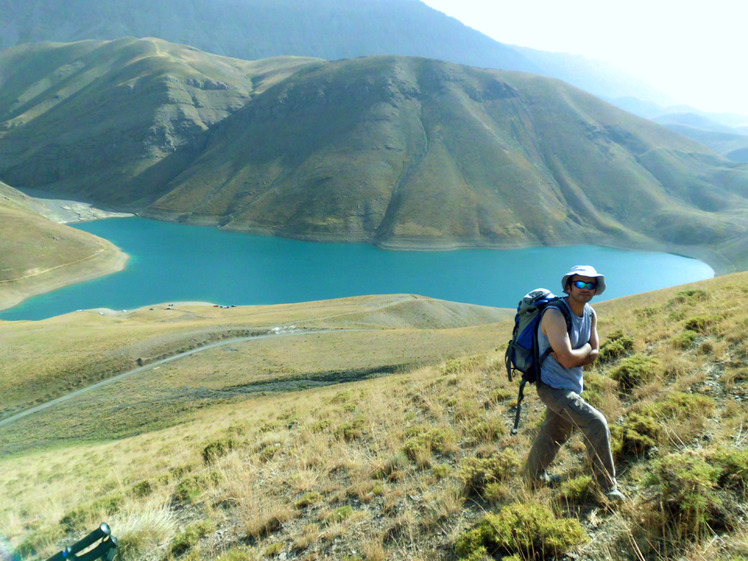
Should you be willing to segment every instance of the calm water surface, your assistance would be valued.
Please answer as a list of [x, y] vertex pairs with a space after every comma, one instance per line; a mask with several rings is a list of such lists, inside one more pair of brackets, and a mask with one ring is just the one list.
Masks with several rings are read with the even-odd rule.
[[77, 224], [78, 228], [110, 240], [131, 256], [126, 269], [119, 273], [38, 296], [0, 314], [3, 320], [41, 319], [81, 309], [97, 308], [130, 309], [154, 304], [181, 301], [204, 301], [225, 305], [277, 304], [370, 294], [409, 293], [460, 302], [508, 308], [514, 308], [521, 297], [530, 290], [542, 286], [560, 294], [560, 278], [574, 264], [592, 264], [607, 277], [607, 291], [598, 301], [714, 277], [714, 271], [702, 262], [670, 254], [621, 250], [592, 246], [506, 250], [479, 249], [437, 252], [387, 251], [365, 244], [315, 243], [221, 231], [215, 228], [182, 225], [136, 218], [120, 218]]

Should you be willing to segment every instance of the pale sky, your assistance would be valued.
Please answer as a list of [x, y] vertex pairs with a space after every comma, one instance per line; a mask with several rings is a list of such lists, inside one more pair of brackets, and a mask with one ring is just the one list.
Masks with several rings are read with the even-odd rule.
[[647, 81], [677, 101], [710, 112], [732, 112], [748, 116], [748, 0], [421, 0], [426, 4], [503, 43], [524, 46], [546, 51], [572, 53], [609, 62]]

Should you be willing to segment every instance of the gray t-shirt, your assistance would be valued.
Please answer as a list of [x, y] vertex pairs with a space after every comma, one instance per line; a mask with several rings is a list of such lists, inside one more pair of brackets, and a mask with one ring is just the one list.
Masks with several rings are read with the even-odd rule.
[[[563, 367], [550, 353], [541, 366], [541, 378], [542, 382], [554, 388], [570, 390], [580, 394], [583, 389], [583, 370], [581, 366], [570, 368]], [[571, 330], [569, 335], [572, 349], [577, 349], [589, 342], [591, 336], [592, 318], [594, 312], [589, 304], [585, 304], [585, 308], [581, 317], [574, 314], [564, 300], [562, 304], [568, 307], [572, 321]], [[538, 348], [541, 356], [550, 345], [548, 338], [538, 326]]]

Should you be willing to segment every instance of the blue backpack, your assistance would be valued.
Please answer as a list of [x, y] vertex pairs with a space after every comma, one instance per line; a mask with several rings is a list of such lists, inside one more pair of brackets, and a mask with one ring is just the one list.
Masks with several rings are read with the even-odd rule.
[[541, 356], [538, 349], [538, 329], [544, 311], [551, 307], [557, 309], [563, 314], [566, 321], [567, 331], [571, 332], [571, 312], [563, 297], [556, 296], [548, 290], [543, 288], [538, 288], [525, 295], [520, 301], [518, 305], [512, 337], [508, 344], [505, 356], [505, 363], [510, 383], [513, 379], [513, 371], [522, 373], [517, 402], [515, 420], [512, 434], [517, 434], [521, 410], [521, 403], [524, 397], [524, 388], [527, 383], [534, 383], [540, 380], [540, 370], [542, 364], [552, 350], [550, 346]]

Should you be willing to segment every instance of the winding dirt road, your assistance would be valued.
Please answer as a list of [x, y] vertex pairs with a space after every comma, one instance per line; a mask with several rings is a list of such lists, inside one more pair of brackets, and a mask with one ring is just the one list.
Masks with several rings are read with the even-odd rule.
[[295, 330], [282, 331], [272, 330], [265, 334], [242, 337], [223, 340], [192, 349], [116, 375], [91, 385], [74, 391], [65, 395], [28, 409], [0, 421], [0, 427], [7, 426], [20, 419], [76, 397], [87, 392], [97, 389], [134, 375], [147, 371], [164, 364], [181, 359], [194, 354], [218, 347], [251, 340], [276, 337], [306, 335], [324, 333], [335, 331], [365, 331], [365, 329], [336, 329], [306, 330], [301, 329]]

